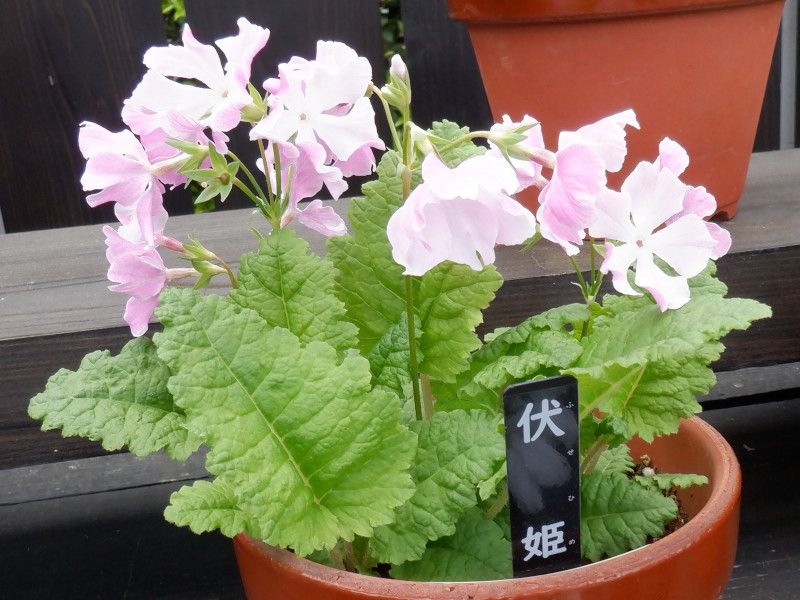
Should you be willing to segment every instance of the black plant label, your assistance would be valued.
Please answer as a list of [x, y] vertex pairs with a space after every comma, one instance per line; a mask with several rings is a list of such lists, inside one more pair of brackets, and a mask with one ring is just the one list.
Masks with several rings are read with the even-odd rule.
[[581, 564], [580, 541], [580, 495], [578, 393], [577, 381], [568, 375], [513, 385], [504, 392], [504, 408], [513, 568], [514, 577], [524, 577], [568, 569]]

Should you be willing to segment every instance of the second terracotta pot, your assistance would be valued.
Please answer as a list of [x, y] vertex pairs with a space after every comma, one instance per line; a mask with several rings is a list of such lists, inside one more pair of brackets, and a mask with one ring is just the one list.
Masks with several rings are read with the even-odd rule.
[[635, 457], [647, 452], [663, 471], [706, 474], [711, 484], [681, 492], [680, 499], [691, 520], [677, 531], [651, 544], [629, 553], [584, 567], [542, 576], [512, 580], [462, 583], [419, 583], [370, 577], [336, 570], [296, 556], [288, 551], [267, 546], [242, 534], [235, 538], [235, 550], [247, 597], [251, 600], [345, 600], [360, 599], [420, 600], [424, 599], [481, 600], [717, 600], [732, 571], [738, 532], [741, 477], [737, 460], [730, 447], [716, 431], [697, 417], [683, 422], [679, 434], [660, 438], [651, 445], [636, 441], [630, 445]]
[[[629, 131], [629, 163], [623, 172], [629, 172], [638, 161], [656, 159], [659, 141], [667, 135], [686, 147], [693, 161], [683, 178], [686, 183], [705, 186], [716, 196], [721, 217], [730, 218], [735, 214], [746, 176], [784, 0], [448, 0], [451, 16], [467, 24], [495, 120], [507, 113], [517, 119], [527, 112], [542, 122], [548, 147], [555, 147], [559, 130], [570, 130], [630, 107], [636, 111], [643, 131]], [[535, 193], [522, 199], [529, 206], [535, 202]], [[611, 186], [619, 185], [620, 177], [610, 177]]]

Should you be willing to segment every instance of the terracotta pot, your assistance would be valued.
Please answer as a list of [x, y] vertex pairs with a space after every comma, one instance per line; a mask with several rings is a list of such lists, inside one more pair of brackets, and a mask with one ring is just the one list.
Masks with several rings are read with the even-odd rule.
[[512, 580], [462, 583], [419, 583], [370, 577], [335, 570], [298, 557], [285, 550], [273, 548], [242, 535], [235, 537], [235, 550], [247, 597], [251, 600], [331, 600], [384, 598], [399, 600], [444, 599], [500, 600], [611, 600], [638, 599], [710, 600], [718, 598], [732, 571], [738, 531], [741, 477], [737, 460], [730, 447], [712, 427], [696, 417], [683, 422], [679, 434], [658, 439], [651, 446], [637, 441], [631, 445], [635, 456], [648, 453], [659, 467], [665, 471], [707, 474], [711, 484], [681, 494], [681, 501], [691, 520], [679, 530], [647, 546], [623, 555], [580, 568], [542, 576]]
[[[495, 120], [506, 112], [516, 119], [527, 113], [542, 121], [548, 146], [555, 147], [560, 130], [571, 130], [628, 107], [636, 110], [643, 132], [629, 131], [629, 171], [638, 161], [655, 159], [659, 140], [668, 135], [686, 147], [693, 162], [683, 177], [687, 184], [704, 185], [717, 199], [720, 215], [728, 219], [735, 214], [748, 168], [784, 0], [448, 0], [451, 17], [467, 24]], [[615, 186], [622, 182], [619, 175], [608, 179]], [[536, 200], [534, 195], [522, 199], [529, 206]]]

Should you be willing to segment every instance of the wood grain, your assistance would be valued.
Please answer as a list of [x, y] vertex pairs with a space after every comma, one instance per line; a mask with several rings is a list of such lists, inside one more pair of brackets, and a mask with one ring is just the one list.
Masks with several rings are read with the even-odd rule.
[[413, 87], [412, 110], [414, 121], [427, 128], [433, 121], [445, 118], [474, 129], [486, 129], [493, 121], [474, 51], [465, 25], [449, 18], [446, 0], [403, 0], [401, 5], [407, 56]]
[[[75, 369], [84, 353], [104, 347], [116, 352], [130, 336], [120, 322], [124, 298], [106, 291], [104, 250], [97, 226], [0, 236], [0, 330], [0, 357], [5, 363], [0, 388], [0, 467], [91, 456], [104, 453], [97, 443], [73, 439], [61, 440], [55, 432], [43, 435], [25, 413], [29, 398], [42, 390], [48, 377], [61, 367]], [[797, 192], [800, 175], [797, 171], [800, 150], [755, 155], [742, 208], [735, 220], [725, 225], [732, 230], [735, 242], [732, 253], [719, 261], [719, 273], [735, 295], [760, 299], [774, 307], [774, 318], [757, 323], [747, 333], [734, 333], [725, 340], [728, 350], [714, 367], [718, 371], [800, 362], [800, 301], [792, 290], [800, 289], [800, 243], [796, 234], [800, 227]], [[559, 249], [543, 244], [524, 256], [514, 249], [500, 249], [497, 264], [507, 280], [485, 317], [481, 331], [515, 324], [531, 314], [578, 298], [565, 260]], [[261, 219], [247, 210], [172, 218], [170, 233], [182, 237], [196, 231], [211, 249], [230, 259], [256, 247], [256, 240], [245, 228]], [[314, 251], [324, 253], [324, 241], [318, 236], [305, 232]], [[348, 201], [340, 201], [336, 206], [345, 211]], [[215, 291], [224, 291], [224, 282], [219, 280]]]
[[4, 84], [0, 104], [0, 209], [7, 232], [108, 221], [114, 216], [110, 207], [93, 210], [86, 205], [78, 181], [84, 164], [77, 147], [77, 130], [79, 122], [89, 119], [116, 130], [122, 127], [119, 115], [121, 105], [145, 70], [140, 59], [146, 47], [163, 42], [164, 33], [158, 0], [131, 0], [110, 2], [106, 0], [5, 0], [0, 25], [0, 77]]

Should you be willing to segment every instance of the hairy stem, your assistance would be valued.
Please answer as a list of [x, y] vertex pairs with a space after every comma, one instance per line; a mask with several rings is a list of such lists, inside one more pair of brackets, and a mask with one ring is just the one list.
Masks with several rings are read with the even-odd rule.
[[422, 420], [423, 416], [421, 402], [421, 398], [419, 376], [419, 369], [417, 359], [417, 344], [414, 321], [415, 316], [414, 312], [413, 281], [412, 276], [404, 276], [405, 282], [405, 297], [407, 317], [409, 348], [409, 370], [412, 383], [412, 387], [416, 420]]
[[586, 452], [581, 463], [581, 474], [586, 475], [592, 473], [597, 465], [599, 459], [603, 452], [608, 449], [608, 443], [600, 439], [594, 442]]
[[268, 208], [264, 203], [262, 199], [257, 196], [247, 185], [238, 178], [233, 178], [233, 184], [250, 198], [259, 209], [266, 219], [272, 223], [271, 217]]
[[492, 520], [504, 509], [508, 502], [509, 498], [507, 486], [502, 490], [490, 507], [486, 511], [483, 517], [487, 520]]
[[237, 155], [230, 151], [227, 153], [233, 160], [239, 164], [239, 167], [245, 174], [256, 193], [261, 197], [264, 202], [268, 201], [266, 196], [263, 190], [258, 183], [255, 177], [251, 171]]
[[403, 149], [391, 112], [391, 108], [378, 87], [371, 83], [369, 88], [379, 99], [383, 107], [384, 112], [390, 131], [395, 149], [398, 153], [402, 153]]
[[259, 139], [258, 138], [257, 143], [259, 148], [260, 154], [262, 160], [264, 171], [264, 176], [266, 185], [267, 195], [270, 202], [274, 202], [274, 194], [272, 188], [270, 179], [269, 174], [268, 162], [266, 156], [266, 152], [263, 140]]
[[492, 133], [488, 131], [474, 131], [461, 136], [453, 141], [442, 147], [437, 149], [437, 153], [441, 156], [441, 154], [468, 141], [481, 137], [487, 138]]

